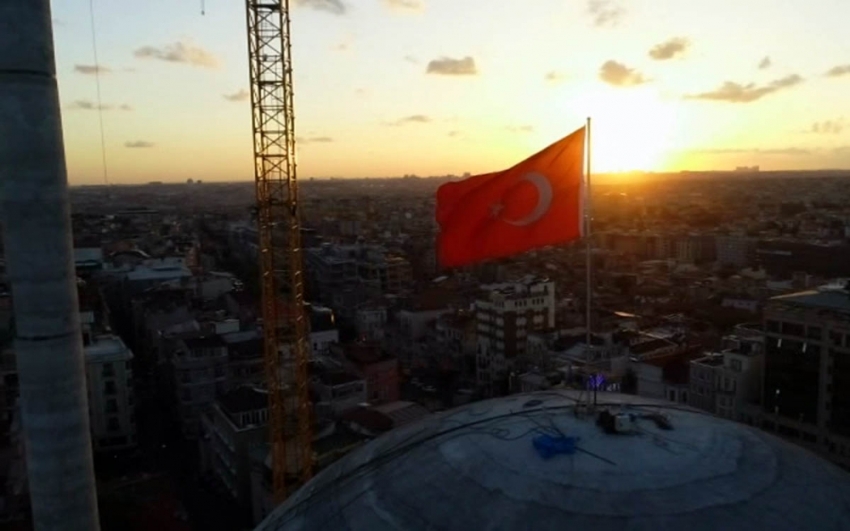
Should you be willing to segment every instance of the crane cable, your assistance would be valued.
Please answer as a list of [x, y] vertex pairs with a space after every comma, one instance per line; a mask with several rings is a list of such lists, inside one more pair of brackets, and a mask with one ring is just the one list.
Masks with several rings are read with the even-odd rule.
[[102, 158], [103, 176], [104, 184], [108, 186], [109, 184], [106, 150], [105, 135], [103, 113], [103, 106], [101, 94], [100, 71], [101, 69], [98, 57], [94, 5], [94, 0], [89, 0], [91, 27], [91, 36], [95, 67], [94, 71], [96, 84], [97, 98], [97, 106], [99, 122]]

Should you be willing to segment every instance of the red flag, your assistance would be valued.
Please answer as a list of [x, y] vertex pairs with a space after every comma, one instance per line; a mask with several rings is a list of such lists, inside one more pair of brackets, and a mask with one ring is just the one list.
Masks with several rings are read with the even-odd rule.
[[438, 258], [443, 267], [456, 267], [490, 259], [509, 256], [537, 248], [578, 239], [583, 235], [584, 164], [585, 127], [576, 131], [509, 169], [500, 172], [473, 176], [462, 181], [443, 184], [437, 191], [436, 219], [440, 227], [438, 242]]

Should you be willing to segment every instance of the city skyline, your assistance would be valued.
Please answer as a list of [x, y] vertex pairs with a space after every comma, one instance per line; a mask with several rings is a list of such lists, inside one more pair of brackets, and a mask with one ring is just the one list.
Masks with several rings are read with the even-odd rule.
[[[792, 6], [758, 0], [743, 7], [727, 0], [684, 8], [671, 0], [622, 2], [616, 0], [508, 2], [482, 10], [482, 2], [435, 0], [300, 0], [293, 2], [292, 22], [299, 175], [303, 177], [350, 177], [479, 173], [506, 168], [582, 125], [587, 115], [593, 118], [593, 168], [597, 171], [730, 169], [739, 165], [760, 165], [764, 170], [850, 168], [850, 131], [844, 117], [850, 115], [850, 56], [842, 52], [841, 21], [850, 16], [850, 6], [827, 0]], [[58, 73], [70, 184], [95, 184], [104, 182], [92, 36], [97, 41], [109, 182], [116, 184], [194, 179], [229, 181], [252, 179], [251, 144], [243, 2], [206, 1], [206, 15], [198, 2], [150, 1], [143, 5], [122, 1], [94, 3], [96, 30], [93, 36], [88, 5], [55, 4], [53, 11]]]

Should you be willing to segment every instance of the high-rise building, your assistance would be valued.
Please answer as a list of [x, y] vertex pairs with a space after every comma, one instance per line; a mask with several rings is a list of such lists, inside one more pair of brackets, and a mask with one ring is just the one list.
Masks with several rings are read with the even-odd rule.
[[819, 289], [775, 297], [766, 304], [764, 320], [765, 332], [765, 355], [763, 389], [763, 402], [764, 410], [763, 427], [799, 441], [824, 452], [845, 465], [850, 465], [850, 288], [850, 284], [844, 283], [822, 287]]
[[553, 329], [555, 325], [555, 283], [547, 279], [528, 276], [518, 282], [484, 286], [484, 295], [475, 302], [478, 340], [477, 366], [476, 377], [478, 386], [487, 394], [500, 394], [506, 391], [507, 381], [518, 357], [525, 354], [528, 333]]

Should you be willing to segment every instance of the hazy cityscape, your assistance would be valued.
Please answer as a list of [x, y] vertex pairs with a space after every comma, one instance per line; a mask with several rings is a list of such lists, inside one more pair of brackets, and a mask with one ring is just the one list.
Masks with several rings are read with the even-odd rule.
[[[455, 271], [442, 271], [435, 260], [434, 192], [439, 185], [457, 177], [366, 180], [309, 180], [302, 183], [304, 254], [310, 322], [310, 392], [315, 421], [314, 451], [319, 470], [384, 432], [470, 402], [527, 392], [582, 389], [588, 373], [605, 375], [598, 392], [616, 391], [690, 407], [777, 434], [846, 468], [850, 467], [850, 374], [841, 358], [850, 346], [850, 293], [842, 277], [850, 268], [850, 201], [845, 173], [779, 174], [730, 172], [701, 175], [654, 175], [594, 186], [592, 360], [585, 349], [585, 256], [583, 244], [564, 245]], [[266, 399], [262, 390], [262, 335], [258, 315], [257, 242], [252, 183], [191, 183], [71, 188], [74, 248], [101, 515], [104, 529], [251, 528], [270, 512]], [[5, 291], [2, 359], [4, 520], [25, 522], [28, 503], [20, 437], [10, 296]], [[527, 301], [529, 313], [500, 310], [499, 300]]]

